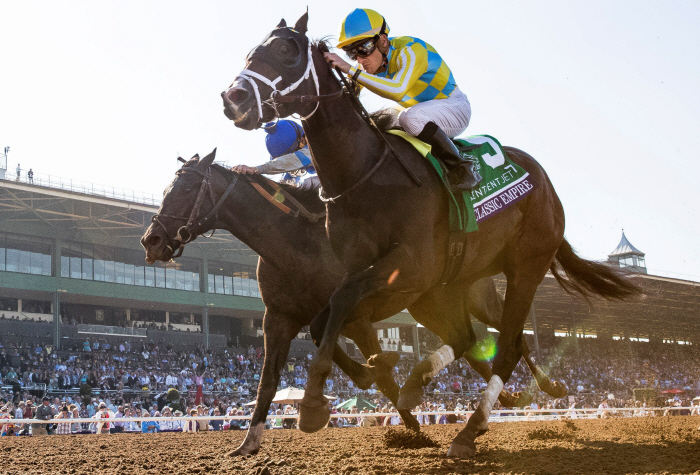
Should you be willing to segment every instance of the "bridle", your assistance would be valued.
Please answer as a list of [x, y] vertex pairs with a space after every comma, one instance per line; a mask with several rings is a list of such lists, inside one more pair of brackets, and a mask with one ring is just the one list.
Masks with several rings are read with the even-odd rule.
[[[312, 55], [312, 47], [311, 42], [308, 42], [307, 59], [307, 66], [301, 77], [286, 88], [282, 90], [277, 90], [277, 84], [283, 79], [281, 75], [272, 80], [255, 71], [249, 69], [245, 69], [235, 78], [234, 83], [238, 78], [247, 81], [253, 88], [257, 106], [259, 119], [262, 120], [263, 115], [262, 108], [263, 104], [270, 106], [275, 111], [275, 118], [277, 121], [281, 117], [277, 108], [282, 103], [303, 102], [316, 102], [315, 108], [307, 116], [300, 116], [301, 120], [306, 120], [313, 116], [318, 109], [321, 101], [330, 100], [341, 97], [343, 93], [343, 89], [330, 94], [321, 95], [319, 82]], [[310, 76], [313, 80], [317, 95], [288, 95], [295, 90], [305, 81], [309, 79]], [[264, 100], [261, 99], [259, 88], [255, 80], [259, 81], [272, 89], [269, 99]]]
[[[195, 203], [188, 217], [157, 213], [152, 218], [152, 222], [158, 224], [163, 230], [168, 240], [166, 247], [170, 249], [173, 253], [172, 258], [178, 258], [182, 255], [185, 245], [195, 239], [198, 235], [198, 230], [203, 229], [213, 217], [215, 224], [218, 220], [218, 211], [233, 189], [240, 175], [236, 173], [233, 178], [220, 198], [217, 201], [211, 186], [211, 165], [204, 171], [191, 167], [183, 167], [175, 173], [177, 176], [187, 173], [194, 173], [200, 175], [202, 178]], [[186, 222], [186, 224], [180, 227], [175, 238], [171, 238], [167, 229], [161, 221], [161, 218], [167, 218]], [[213, 206], [209, 213], [201, 220], [197, 220], [207, 191], [210, 200]], [[213, 234], [215, 230], [211, 230]]]
[[[194, 205], [188, 217], [158, 213], [152, 217], [152, 221], [162, 228], [168, 241], [167, 247], [173, 252], [172, 258], [178, 258], [182, 255], [185, 245], [195, 239], [199, 234], [199, 230], [206, 229], [213, 217], [213, 223], [218, 222], [218, 212], [222, 205], [231, 193], [241, 174], [236, 173], [219, 199], [216, 199], [211, 183], [211, 172], [212, 164], [204, 171], [191, 167], [183, 167], [176, 172], [177, 176], [187, 173], [195, 173], [202, 177], [197, 197]], [[277, 208], [286, 214], [296, 218], [301, 216], [313, 224], [325, 216], [325, 212], [319, 213], [313, 213], [309, 211], [298, 201], [285, 190], [274, 182], [268, 182], [274, 193], [270, 194], [258, 183], [246, 175], [255, 190]], [[186, 222], [186, 224], [180, 227], [175, 238], [171, 238], [166, 226], [161, 222], [161, 217]], [[197, 220], [204, 200], [207, 195], [214, 206], [203, 219]], [[294, 206], [296, 210], [286, 205], [277, 198], [278, 194], [284, 197], [284, 201]]]

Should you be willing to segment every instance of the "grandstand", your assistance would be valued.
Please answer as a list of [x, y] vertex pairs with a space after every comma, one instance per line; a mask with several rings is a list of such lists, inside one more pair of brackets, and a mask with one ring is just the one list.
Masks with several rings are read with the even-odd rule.
[[[187, 246], [186, 254], [175, 262], [147, 265], [139, 241], [160, 203], [152, 196], [53, 178], [36, 177], [30, 184], [24, 175], [21, 180], [0, 180], [0, 330], [7, 338], [38, 337], [60, 348], [66, 342], [92, 335], [168, 340], [176, 344], [212, 347], [262, 345], [260, 329], [263, 309], [255, 279], [256, 254], [226, 232], [218, 232], [210, 239], [201, 238]], [[526, 332], [532, 334], [537, 348], [541, 339], [572, 335], [583, 337], [622, 338], [665, 342], [698, 343], [700, 334], [700, 283], [645, 274], [643, 252], [620, 244], [610, 259], [612, 265], [628, 264], [646, 295], [632, 302], [586, 302], [567, 295], [549, 275], [538, 290], [534, 306], [534, 318], [526, 323]], [[405, 312], [377, 325], [384, 349], [411, 353], [419, 351], [417, 324]], [[498, 276], [496, 285], [505, 293], [505, 278]], [[634, 251], [634, 262], [626, 260], [624, 250]], [[39, 330], [28, 323], [40, 321], [46, 324]], [[311, 342], [296, 342], [307, 352]], [[487, 329], [477, 325], [482, 334]]]
[[[50, 343], [56, 348], [89, 335], [161, 341], [183, 346], [200, 345], [211, 347], [262, 345], [261, 323], [264, 309], [255, 278], [257, 255], [227, 232], [216, 232], [211, 239], [200, 238], [188, 245], [183, 257], [174, 262], [148, 265], [139, 241], [160, 205], [156, 197], [52, 177], [35, 176], [31, 184], [24, 174], [20, 180], [0, 180], [0, 332], [7, 338]], [[378, 325], [384, 349], [411, 352], [418, 346], [404, 343], [416, 335], [414, 322], [405, 314]], [[302, 339], [292, 346], [305, 351], [314, 345]], [[43, 321], [44, 326], [31, 325]]]

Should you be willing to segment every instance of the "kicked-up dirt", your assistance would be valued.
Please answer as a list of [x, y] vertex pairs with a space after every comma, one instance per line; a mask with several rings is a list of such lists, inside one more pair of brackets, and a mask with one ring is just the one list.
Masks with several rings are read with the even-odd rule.
[[[700, 417], [659, 417], [576, 421], [492, 423], [490, 431], [478, 439], [478, 452], [473, 460], [447, 459], [446, 453], [452, 439], [464, 425], [460, 424], [423, 427], [423, 432], [439, 446], [420, 448], [400, 448], [402, 439], [401, 431], [387, 434], [390, 428], [360, 428], [326, 429], [314, 434], [304, 434], [297, 430], [266, 430], [260, 454], [247, 457], [230, 457], [226, 455], [244, 439], [244, 431], [197, 433], [132, 434], [18, 437], [3, 437], [0, 441], [0, 473], [7, 474], [208, 474], [280, 475], [295, 474], [367, 475], [468, 474], [675, 474], [700, 473]], [[431, 445], [413, 440], [405, 439], [413, 446]]]

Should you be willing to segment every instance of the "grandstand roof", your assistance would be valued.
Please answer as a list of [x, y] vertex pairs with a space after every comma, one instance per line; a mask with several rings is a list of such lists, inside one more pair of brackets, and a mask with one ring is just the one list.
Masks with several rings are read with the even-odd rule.
[[627, 239], [623, 229], [621, 240], [616, 249], [609, 254], [608, 257], [633, 254], [644, 256], [645, 254], [632, 245]]
[[[33, 234], [38, 229], [53, 236], [62, 236], [68, 239], [83, 239], [93, 242], [108, 240], [114, 245], [140, 248], [138, 241], [150, 224], [151, 218], [158, 210], [157, 201], [151, 200], [152, 204], [127, 200], [128, 196], [124, 193], [108, 196], [103, 192], [92, 194], [86, 186], [80, 187], [82, 191], [4, 180], [0, 180], [0, 217], [4, 230], [12, 232]], [[248, 247], [226, 232], [218, 232], [210, 239], [199, 239], [191, 244], [189, 248], [196, 248], [200, 246], [215, 247], [217, 251], [226, 251], [229, 256], [233, 253], [234, 260], [255, 264], [257, 257]]]
[[[643, 289], [644, 295], [625, 301], [610, 301], [591, 299], [590, 304], [580, 297], [574, 297], [568, 294], [560, 287], [552, 276], [548, 274], [538, 288], [534, 303], [538, 329], [540, 333], [571, 332], [610, 336], [617, 336], [690, 341], [700, 342], [700, 283], [643, 274], [634, 274], [629, 277]], [[496, 277], [496, 282], [500, 292], [504, 295], [506, 284], [505, 277], [501, 275]], [[533, 324], [529, 319], [524, 328], [532, 330]]]

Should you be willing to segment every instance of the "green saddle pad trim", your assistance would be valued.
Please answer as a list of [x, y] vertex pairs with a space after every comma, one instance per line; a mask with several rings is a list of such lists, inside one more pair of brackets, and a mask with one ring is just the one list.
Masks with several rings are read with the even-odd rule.
[[449, 200], [449, 228], [450, 232], [461, 231], [467, 233], [479, 230], [478, 229], [474, 208], [470, 193], [466, 192], [462, 192], [457, 194], [453, 193], [447, 180], [446, 176], [446, 172], [441, 162], [429, 152], [425, 157], [437, 172], [443, 185], [448, 192]]

